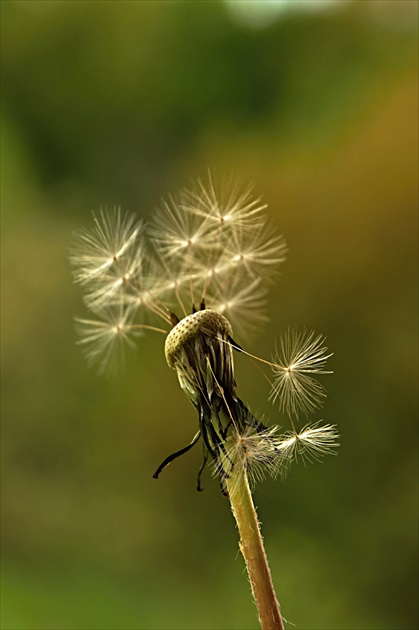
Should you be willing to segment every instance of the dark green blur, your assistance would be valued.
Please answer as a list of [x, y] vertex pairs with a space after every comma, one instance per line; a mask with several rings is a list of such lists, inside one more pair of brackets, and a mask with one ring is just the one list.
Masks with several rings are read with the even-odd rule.
[[[330, 392], [325, 408], [311, 418], [338, 423], [342, 438], [339, 455], [315, 465], [293, 467], [287, 483], [267, 481], [254, 492], [283, 616], [301, 630], [413, 630], [417, 628], [417, 246], [417, 29], [416, 2], [347, 2], [330, 10], [285, 12], [262, 27], [243, 22], [222, 2], [2, 1], [2, 326], [2, 630], [157, 629], [248, 630], [258, 625], [228, 503], [207, 472], [204, 493], [195, 492], [195, 476], [201, 460], [199, 447], [171, 465], [156, 482], [151, 474], [166, 455], [187, 443], [196, 431], [196, 415], [164, 360], [162, 336], [147, 334], [118, 376], [104, 380], [88, 369], [76, 343], [72, 316], [84, 314], [79, 288], [73, 285], [67, 255], [73, 229], [90, 223], [92, 210], [117, 204], [148, 218], [162, 197], [211, 170], [220, 177], [234, 174], [251, 183], [268, 204], [271, 217], [286, 237], [290, 251], [280, 282], [271, 293], [269, 325], [246, 347], [269, 359], [277, 337], [291, 323], [324, 333], [335, 355], [329, 364], [335, 375], [322, 379]], [[267, 400], [268, 385], [249, 359], [237, 357], [239, 395], [268, 418], [288, 428], [287, 422]]]

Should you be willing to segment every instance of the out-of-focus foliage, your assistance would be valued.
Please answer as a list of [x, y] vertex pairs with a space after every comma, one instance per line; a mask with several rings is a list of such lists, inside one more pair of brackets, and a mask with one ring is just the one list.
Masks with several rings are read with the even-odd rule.
[[[280, 282], [271, 295], [270, 324], [248, 348], [269, 358], [276, 337], [290, 323], [324, 332], [334, 353], [329, 399], [320, 417], [338, 423], [342, 436], [339, 456], [316, 466], [294, 468], [286, 484], [267, 482], [255, 491], [268, 552], [284, 616], [301, 629], [411, 630], [417, 627], [416, 341], [417, 277], [417, 25], [414, 2], [346, 2], [318, 12], [278, 12], [278, 19], [254, 26], [223, 2], [18, 2], [2, 0], [2, 211], [3, 215], [2, 474], [2, 625], [3, 629], [256, 628], [257, 624], [228, 506], [208, 474], [204, 494], [194, 492], [199, 450], [174, 463], [157, 482], [150, 477], [160, 460], [193, 437], [197, 420], [164, 360], [161, 337], [149, 334], [118, 377], [105, 381], [88, 369], [75, 343], [72, 316], [84, 314], [78, 289], [72, 285], [67, 255], [73, 229], [90, 222], [92, 209], [117, 203], [147, 219], [162, 196], [212, 169], [218, 175], [238, 174], [268, 201], [272, 218], [286, 236], [291, 251]], [[268, 386], [249, 360], [236, 358], [240, 396], [279, 423], [281, 414], [267, 402]]]

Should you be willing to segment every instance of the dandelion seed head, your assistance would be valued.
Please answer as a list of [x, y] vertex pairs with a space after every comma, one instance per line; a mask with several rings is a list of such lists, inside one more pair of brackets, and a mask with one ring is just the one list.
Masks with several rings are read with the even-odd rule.
[[219, 313], [210, 309], [205, 309], [187, 316], [180, 321], [171, 331], [166, 338], [165, 347], [165, 354], [167, 362], [170, 367], [175, 368], [178, 357], [182, 351], [184, 346], [188, 341], [202, 332], [214, 335], [220, 334], [224, 337], [227, 338], [233, 334], [232, 328], [229, 321]]
[[[259, 330], [266, 320], [266, 300], [269, 284], [275, 278], [287, 252], [286, 243], [264, 216], [265, 205], [247, 188], [232, 184], [220, 192], [209, 177], [206, 183], [201, 181], [162, 202], [147, 228], [131, 214], [123, 215], [120, 209], [102, 210], [93, 219], [93, 228], [76, 232], [71, 253], [75, 281], [83, 287], [85, 304], [94, 316], [76, 320], [79, 342], [89, 362], [98, 365], [102, 373], [119, 364], [125, 352], [147, 328], [166, 334], [165, 354], [168, 365], [175, 370], [181, 387], [199, 413], [199, 430], [188, 449], [202, 436], [205, 458], [210, 457], [222, 483], [242, 470], [254, 481], [288, 470], [290, 463], [299, 457], [303, 462], [315, 459], [332, 450], [336, 444], [337, 433], [332, 425], [311, 425], [298, 432], [294, 430], [280, 436], [278, 427], [269, 428], [256, 418], [239, 397], [234, 372], [233, 351], [247, 352], [233, 338], [233, 330], [240, 340]], [[315, 377], [326, 372], [327, 349], [322, 336], [290, 329], [277, 346], [273, 364], [250, 354], [255, 359], [272, 365], [274, 378], [270, 395], [290, 417], [310, 412], [320, 405], [327, 393]], [[171, 455], [162, 467], [173, 460]]]

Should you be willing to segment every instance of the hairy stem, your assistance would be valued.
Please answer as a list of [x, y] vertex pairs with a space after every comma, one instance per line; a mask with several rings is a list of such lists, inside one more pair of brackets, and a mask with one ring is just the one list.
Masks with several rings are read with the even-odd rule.
[[260, 624], [263, 630], [285, 630], [274, 588], [258, 520], [249, 485], [246, 471], [242, 469], [234, 474], [226, 482], [232, 510], [237, 523], [240, 536], [239, 546], [245, 560], [253, 595], [258, 612]]

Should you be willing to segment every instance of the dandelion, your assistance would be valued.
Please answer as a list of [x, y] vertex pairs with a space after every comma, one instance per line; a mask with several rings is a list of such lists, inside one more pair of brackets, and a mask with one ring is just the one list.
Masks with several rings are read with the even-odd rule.
[[[228, 496], [239, 529], [241, 544], [262, 628], [284, 628], [268, 565], [250, 487], [267, 475], [286, 475], [293, 461], [310, 462], [336, 450], [338, 435], [334, 425], [317, 422], [297, 430], [298, 412], [311, 413], [324, 402], [326, 392], [318, 377], [329, 373], [325, 363], [330, 357], [321, 335], [289, 328], [279, 341], [271, 361], [251, 353], [238, 343], [261, 328], [266, 319], [267, 284], [274, 279], [286, 255], [286, 243], [264, 216], [265, 206], [245, 188], [232, 184], [219, 196], [210, 177], [206, 185], [202, 181], [163, 202], [148, 227], [131, 214], [123, 215], [119, 209], [99, 212], [91, 230], [82, 230], [76, 233], [71, 253], [75, 281], [81, 285], [85, 294], [84, 302], [94, 317], [75, 320], [81, 344], [90, 363], [98, 363], [100, 371], [107, 371], [115, 355], [122, 359], [123, 350], [134, 346], [136, 340], [150, 330], [165, 335], [165, 356], [168, 366], [176, 372], [180, 386], [198, 413], [197, 430], [190, 443], [166, 457], [153, 474], [156, 479], [167, 466], [202, 440], [203, 459], [197, 475], [196, 489], [203, 490], [201, 477], [209, 461], [224, 495]], [[242, 353], [272, 371], [270, 398], [289, 419], [291, 428], [281, 434], [279, 426], [266, 426], [238, 395], [234, 369], [234, 353]]]

